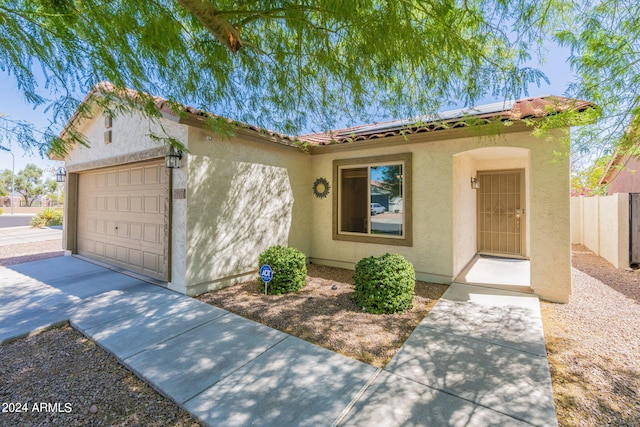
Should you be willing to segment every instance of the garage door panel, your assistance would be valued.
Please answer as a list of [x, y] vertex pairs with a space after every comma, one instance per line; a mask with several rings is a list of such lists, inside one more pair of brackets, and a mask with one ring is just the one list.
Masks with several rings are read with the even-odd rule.
[[134, 249], [129, 249], [129, 255], [130, 263], [136, 265], [142, 265], [142, 251]]
[[117, 222], [112, 220], [108, 221], [106, 221], [106, 232], [105, 234], [109, 236], [116, 236], [117, 228], [116, 230], [117, 225]]
[[158, 258], [157, 254], [148, 252], [144, 252], [143, 259], [143, 268], [146, 270], [157, 271], [158, 267]]
[[117, 197], [115, 196], [108, 196], [106, 202], [106, 210], [110, 212], [114, 212], [117, 211]]
[[117, 185], [117, 172], [109, 172], [108, 174], [107, 172], [106, 186], [111, 187]]
[[129, 170], [123, 170], [118, 172], [118, 176], [117, 180], [118, 182], [118, 186], [129, 186], [130, 184], [130, 175]]
[[143, 197], [141, 196], [131, 196], [130, 199], [130, 208], [131, 212], [142, 213], [143, 211]]
[[131, 168], [130, 171], [130, 181], [131, 185], [139, 185], [143, 184], [143, 168], [139, 167], [141, 168]]
[[130, 226], [130, 238], [136, 240], [141, 240], [143, 235], [142, 232], [143, 227], [141, 223], [131, 223]]
[[124, 246], [117, 246], [116, 249], [116, 260], [122, 263], [129, 263], [129, 248], [128, 248]]
[[151, 184], [156, 184], [160, 182], [159, 179], [159, 167], [157, 166], [148, 166], [150, 167], [145, 167], [144, 172], [144, 183], [148, 185]]
[[159, 213], [159, 207], [158, 209], [159, 202], [158, 197], [150, 196], [145, 196], [144, 199], [144, 213], [148, 213], [153, 214]]
[[129, 238], [129, 225], [127, 222], [123, 221], [118, 221], [117, 228], [118, 226], [116, 234], [118, 238]]
[[94, 254], [104, 257], [105, 255], [105, 246], [104, 242], [94, 242], [95, 244], [95, 251], [93, 251]]
[[112, 261], [116, 259], [116, 246], [110, 243], [105, 243], [104, 248], [104, 256], [110, 260], [112, 260]]
[[154, 224], [144, 224], [144, 237], [143, 239], [145, 242], [158, 243], [158, 227]]
[[168, 192], [166, 188], [164, 164], [159, 161], [154, 164], [150, 163], [133, 165], [88, 172], [80, 174], [78, 208], [78, 250], [80, 254], [135, 272], [166, 280], [165, 268], [165, 202]]
[[118, 211], [121, 212], [129, 212], [130, 210], [129, 201], [129, 197], [127, 196], [118, 196], [117, 207]]

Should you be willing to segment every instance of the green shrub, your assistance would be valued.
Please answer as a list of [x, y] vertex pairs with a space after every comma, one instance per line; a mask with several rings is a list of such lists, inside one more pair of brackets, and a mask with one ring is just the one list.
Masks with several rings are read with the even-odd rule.
[[362, 258], [356, 265], [353, 277], [355, 290], [353, 297], [355, 301], [364, 311], [372, 313], [396, 313], [405, 311], [412, 306], [415, 283], [415, 271], [411, 263], [399, 254], [387, 254], [377, 257]]
[[[306, 283], [306, 276], [307, 272], [305, 255], [297, 249], [288, 247], [274, 246], [261, 253], [258, 260], [259, 268], [266, 264], [270, 266], [273, 271], [273, 277], [267, 286], [267, 292], [271, 295], [277, 295], [300, 290]], [[264, 293], [265, 283], [259, 276], [258, 283], [262, 292]]]
[[62, 210], [58, 209], [50, 208], [46, 208], [35, 216], [34, 217], [31, 222], [32, 227], [41, 227], [62, 225], [63, 219], [63, 214]]

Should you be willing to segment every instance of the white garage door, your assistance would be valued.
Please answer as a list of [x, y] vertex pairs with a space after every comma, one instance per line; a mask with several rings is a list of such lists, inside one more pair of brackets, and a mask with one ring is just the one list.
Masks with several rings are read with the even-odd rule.
[[167, 193], [164, 164], [160, 160], [86, 172], [79, 175], [78, 206], [78, 229], [77, 234], [78, 254], [157, 279], [166, 280], [165, 255], [165, 202]]

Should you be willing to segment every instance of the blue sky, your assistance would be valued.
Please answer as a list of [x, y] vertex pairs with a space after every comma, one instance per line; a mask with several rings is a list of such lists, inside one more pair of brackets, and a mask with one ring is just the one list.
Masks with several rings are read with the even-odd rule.
[[[0, 113], [14, 120], [23, 120], [33, 123], [38, 128], [44, 128], [48, 125], [51, 115], [44, 112], [46, 105], [35, 108], [25, 102], [24, 98], [17, 89], [14, 77], [0, 71]], [[566, 49], [554, 47], [547, 55], [547, 61], [543, 64], [531, 64], [534, 68], [539, 68], [546, 74], [550, 81], [549, 85], [543, 82], [540, 88], [532, 84], [529, 88], [529, 96], [556, 95], [563, 95], [569, 85], [574, 79], [567, 61], [569, 53]], [[15, 153], [15, 168], [16, 172], [24, 168], [27, 163], [34, 163], [44, 169], [55, 169], [63, 163], [41, 158], [37, 152], [24, 152], [14, 141], [9, 148]], [[11, 155], [0, 150], [0, 169], [11, 169]], [[479, 104], [501, 101], [501, 99], [489, 99], [484, 100]], [[153, 94], [160, 96], [164, 94]]]

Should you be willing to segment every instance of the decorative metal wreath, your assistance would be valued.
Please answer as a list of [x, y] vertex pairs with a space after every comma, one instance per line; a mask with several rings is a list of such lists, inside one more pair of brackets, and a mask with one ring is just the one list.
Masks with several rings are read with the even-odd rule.
[[328, 195], [330, 188], [330, 186], [328, 182], [325, 178], [320, 178], [316, 179], [313, 185], [313, 191], [314, 195], [318, 198], [324, 198]]

